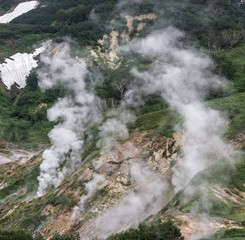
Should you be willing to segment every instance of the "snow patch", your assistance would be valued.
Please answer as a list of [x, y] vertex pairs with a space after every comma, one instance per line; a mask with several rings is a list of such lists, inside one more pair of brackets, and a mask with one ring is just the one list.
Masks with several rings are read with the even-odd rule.
[[25, 87], [26, 83], [26, 78], [30, 73], [32, 69], [37, 67], [38, 66], [37, 62], [34, 58], [38, 56], [39, 54], [45, 50], [44, 46], [41, 47], [36, 49], [35, 52], [30, 54], [26, 53], [18, 53], [5, 60], [5, 63], [1, 64], [0, 65], [0, 78], [1, 76], [3, 82], [6, 86], [9, 90], [13, 84], [16, 83], [22, 88]]
[[12, 12], [4, 14], [3, 16], [0, 16], [0, 23], [7, 23], [11, 22], [11, 21], [19, 16], [32, 10], [36, 8], [39, 4], [39, 2], [37, 1], [27, 1], [29, 2], [24, 2], [17, 5], [17, 6]]

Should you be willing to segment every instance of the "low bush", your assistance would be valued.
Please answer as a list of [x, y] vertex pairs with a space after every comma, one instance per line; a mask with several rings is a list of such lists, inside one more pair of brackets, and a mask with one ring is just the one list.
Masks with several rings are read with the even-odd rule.
[[107, 240], [159, 240], [184, 240], [184, 237], [182, 237], [180, 230], [170, 221], [163, 223], [159, 220], [159, 221], [155, 223], [150, 225], [142, 224], [139, 225], [138, 229], [131, 229], [125, 232], [116, 234], [109, 237]]

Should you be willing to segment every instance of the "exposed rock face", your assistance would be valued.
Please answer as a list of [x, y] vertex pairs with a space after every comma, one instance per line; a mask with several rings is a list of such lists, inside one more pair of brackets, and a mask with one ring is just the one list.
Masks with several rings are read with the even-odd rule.
[[[123, 203], [129, 194], [140, 194], [144, 187], [139, 184], [132, 174], [132, 166], [140, 162], [149, 168], [153, 175], [159, 174], [159, 179], [170, 170], [171, 162], [177, 157], [179, 147], [175, 140], [169, 138], [159, 142], [155, 142], [155, 138], [151, 139], [146, 138], [142, 133], [136, 131], [131, 137], [131, 139], [121, 144], [120, 149], [111, 151], [96, 158], [91, 162], [79, 169], [70, 177], [70, 181], [74, 181], [74, 176], [79, 176], [75, 181], [80, 182], [91, 183], [96, 173], [106, 178], [103, 184], [99, 186], [95, 194], [88, 199], [82, 212], [76, 218], [72, 217], [73, 211], [60, 213], [59, 218], [49, 216], [48, 230], [45, 226], [41, 232], [51, 236], [57, 232], [67, 233], [73, 229], [78, 229], [82, 239], [90, 239], [97, 236], [102, 237], [110, 234], [117, 229], [103, 231], [103, 225], [97, 221], [102, 221], [104, 214], [110, 214], [111, 207], [116, 206]], [[155, 209], [153, 203], [148, 206], [153, 212], [160, 209], [162, 205], [162, 199], [158, 197], [153, 201], [157, 200]], [[87, 194], [77, 188], [72, 192], [76, 199]], [[121, 228], [116, 230], [125, 230], [133, 225], [120, 223]], [[59, 191], [68, 193], [71, 191], [66, 186], [62, 186]], [[143, 190], [142, 195], [147, 196], [149, 190]], [[147, 217], [148, 210], [144, 209], [145, 215], [142, 217]], [[156, 169], [156, 161], [161, 165]], [[96, 224], [99, 226], [97, 230], [94, 229]], [[66, 225], [62, 224], [62, 221], [66, 221]], [[113, 210], [112, 214], [117, 211]], [[151, 181], [150, 179], [145, 181]]]
[[134, 27], [134, 20], [137, 20], [138, 22], [135, 36], [139, 36], [139, 32], [143, 30], [143, 29], [147, 24], [142, 21], [147, 20], [152, 20], [152, 21], [156, 20], [156, 15], [151, 13], [152, 14], [147, 14], [136, 16], [135, 17], [127, 15], [125, 18], [127, 22], [126, 26], [127, 24], [128, 31], [124, 31], [120, 33], [118, 31], [112, 30], [110, 34], [109, 35], [105, 34], [102, 39], [98, 40], [99, 45], [97, 49], [96, 50], [91, 48], [89, 50], [91, 55], [93, 59], [97, 62], [101, 61], [112, 69], [116, 69], [120, 66], [122, 59], [118, 54], [118, 52], [120, 49], [120, 43], [124, 44], [128, 42], [130, 39], [130, 34], [135, 30]]
[[[41, 198], [38, 202], [45, 203], [53, 195], [57, 198], [69, 202], [69, 206], [62, 205], [61, 208], [59, 201], [45, 205], [39, 213], [46, 220], [42, 225], [38, 227], [39, 233], [52, 237], [56, 232], [63, 233], [67, 233], [75, 229], [80, 232], [81, 236], [86, 236], [82, 239], [89, 239], [96, 236], [103, 237], [116, 231], [128, 229], [130, 227], [135, 226], [149, 215], [154, 214], [161, 209], [166, 199], [161, 193], [162, 189], [166, 187], [164, 179], [171, 173], [171, 163], [178, 154], [179, 147], [175, 139], [167, 138], [156, 141], [155, 136], [151, 139], [144, 137], [144, 133], [140, 132], [136, 130], [128, 141], [121, 142], [120, 148], [96, 157], [91, 161], [78, 167], [60, 186]], [[122, 214], [126, 214], [131, 209], [127, 207], [134, 203], [129, 199], [139, 199], [141, 208], [136, 208], [132, 205], [135, 212], [133, 216], [132, 224], [126, 221], [114, 223], [114, 229], [104, 229], [103, 220], [107, 214], [117, 214], [117, 205], [124, 206], [125, 210]], [[36, 196], [30, 195], [22, 204], [22, 206], [18, 205], [10, 214], [18, 215], [24, 204], [27, 204], [26, 214], [31, 213], [31, 206]], [[19, 164], [14, 162], [10, 165], [3, 165], [4, 171], [6, 177], [15, 175]], [[102, 182], [98, 182], [94, 192], [90, 196], [86, 187], [94, 181], [95, 176], [101, 176]], [[30, 159], [32, 160], [22, 162], [23, 166], [28, 166], [28, 170], [41, 162], [40, 156]], [[77, 212], [80, 214], [74, 215], [75, 208], [80, 208], [81, 199], [86, 197], [83, 203], [83, 209]], [[4, 216], [12, 206], [4, 205]], [[94, 227], [97, 221], [103, 221], [97, 226], [101, 226], [93, 232]], [[28, 194], [26, 187], [23, 186], [21, 194]], [[156, 196], [154, 190], [160, 188]], [[22, 220], [21, 214], [17, 222]], [[5, 181], [0, 185], [4, 188]], [[149, 182], [154, 185], [148, 185]], [[37, 229], [29, 229], [33, 231]], [[157, 163], [160, 166], [156, 167]], [[0, 217], [3, 217], [0, 212]], [[127, 219], [122, 216], [122, 219]]]
[[[50, 237], [57, 233], [65, 234], [75, 231], [80, 233], [81, 239], [94, 239], [95, 237], [104, 238], [113, 233], [125, 230], [131, 227], [136, 227], [138, 223], [145, 220], [150, 221], [160, 218], [164, 221], [167, 216], [172, 216], [173, 220], [177, 223], [187, 240], [193, 239], [193, 235], [201, 238], [203, 233], [208, 233], [229, 227], [241, 227], [235, 222], [198, 214], [194, 214], [181, 210], [191, 200], [182, 196], [181, 202], [179, 202], [180, 193], [173, 198], [171, 189], [166, 183], [171, 179], [172, 171], [182, 145], [182, 132], [173, 134], [173, 138], [146, 137], [143, 132], [135, 130], [128, 140], [121, 142], [119, 148], [98, 156], [90, 161], [82, 163], [76, 169], [58, 188], [52, 190], [46, 195], [38, 199], [28, 189], [25, 185], [16, 192], [21, 196], [25, 196], [24, 200], [18, 200], [13, 204], [10, 200], [0, 206], [0, 217], [16, 218], [10, 224], [19, 224], [24, 218], [22, 212], [25, 205], [25, 215], [36, 214], [45, 220], [37, 226], [29, 230]], [[14, 178], [16, 173], [21, 169], [23, 175], [40, 164], [42, 160], [42, 154], [32, 157], [21, 157], [12, 162], [1, 165], [0, 169], [4, 176], [4, 180], [0, 184], [0, 190], [8, 186], [7, 179]], [[230, 201], [240, 206], [244, 205], [244, 193], [235, 194], [228, 189], [213, 184], [209, 189], [220, 201], [226, 203]], [[14, 145], [1, 140], [0, 145], [2, 149], [20, 152]], [[37, 201], [41, 207], [39, 211], [33, 209]], [[93, 186], [93, 191], [89, 190], [88, 186]], [[112, 223], [108, 224], [108, 219], [113, 219]], [[101, 181], [95, 181], [98, 176]], [[10, 160], [13, 156], [7, 156]]]

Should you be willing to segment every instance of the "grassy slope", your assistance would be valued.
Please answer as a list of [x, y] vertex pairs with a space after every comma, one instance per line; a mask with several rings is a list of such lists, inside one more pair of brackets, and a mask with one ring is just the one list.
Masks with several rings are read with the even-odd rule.
[[217, 109], [224, 113], [225, 116], [230, 120], [229, 125], [227, 132], [227, 136], [229, 137], [233, 137], [237, 134], [240, 133], [244, 133], [245, 129], [245, 92], [242, 93], [233, 95], [229, 97], [218, 99], [213, 100], [208, 103], [211, 108]]
[[[140, 109], [135, 127], [148, 131], [153, 129], [156, 133], [170, 137], [173, 131], [173, 127], [176, 122], [176, 116], [161, 102], [151, 102]], [[211, 107], [221, 110], [229, 117], [230, 121], [229, 129], [227, 134], [230, 138], [245, 130], [245, 93], [243, 92], [226, 98], [217, 99], [213, 100], [208, 103]], [[199, 176], [201, 180], [195, 179], [195, 181], [207, 182], [211, 184], [216, 183], [228, 188], [233, 189], [237, 188], [241, 191], [245, 191], [243, 186], [244, 180], [244, 159], [233, 168], [230, 164], [223, 164], [214, 166]], [[234, 86], [239, 92], [244, 83], [245, 74], [244, 72], [245, 60], [244, 56], [245, 52], [245, 45], [241, 47], [218, 53], [231, 62], [234, 70], [233, 77]], [[239, 221], [245, 217], [241, 211], [241, 207], [231, 202], [225, 205], [221, 203], [211, 196], [210, 199], [214, 206], [211, 214]], [[34, 214], [23, 217], [23, 221], [18, 227], [31, 226], [33, 221], [39, 223], [44, 219], [39, 219], [40, 212], [37, 207], [45, 207], [46, 202], [43, 199], [40, 205], [38, 201], [31, 204], [24, 204], [25, 209], [30, 209]], [[30, 45], [39, 41], [49, 36], [44, 34], [29, 34], [22, 38], [22, 37], [16, 41], [17, 49], [27, 50]], [[40, 142], [40, 126], [46, 127], [46, 122], [35, 124], [30, 134], [31, 137], [26, 144], [33, 142]], [[9, 196], [16, 190], [15, 187], [23, 184], [28, 186], [28, 182], [24, 181], [18, 171], [16, 175], [17, 178], [13, 177], [13, 181], [9, 182]], [[3, 100], [1, 103], [2, 112], [7, 113], [11, 102], [7, 95], [2, 94]], [[66, 204], [67, 196], [56, 199], [52, 194], [46, 199], [50, 198], [53, 205], [64, 203]], [[26, 174], [26, 179], [31, 181], [36, 179], [37, 169], [33, 168], [30, 173], [31, 175]], [[16, 123], [17, 128], [21, 128], [28, 123], [23, 120], [20, 124], [19, 119], [13, 118]], [[194, 201], [190, 201], [180, 210], [188, 212]], [[12, 54], [12, 48], [2, 47], [3, 54]], [[0, 121], [4, 126], [12, 117]], [[42, 138], [47, 140], [47, 131], [43, 133]], [[231, 175], [231, 179], [227, 180], [227, 175]], [[225, 238], [228, 239], [245, 239], [244, 238]], [[11, 221], [6, 223], [6, 227], [15, 217], [15, 215]], [[23, 209], [19, 209], [19, 215]], [[31, 111], [35, 109], [33, 105]], [[3, 190], [0, 194], [5, 194]]]

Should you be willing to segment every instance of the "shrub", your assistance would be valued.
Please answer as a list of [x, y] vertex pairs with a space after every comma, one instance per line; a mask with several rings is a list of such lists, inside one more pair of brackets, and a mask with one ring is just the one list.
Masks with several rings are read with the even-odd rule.
[[163, 223], [159, 220], [159, 221], [151, 225], [141, 224], [139, 225], [138, 229], [131, 229], [125, 232], [116, 234], [109, 237], [107, 240], [159, 240], [184, 240], [179, 229], [170, 221]]
[[33, 239], [30, 234], [23, 231], [0, 231], [0, 240], [33, 240]]

